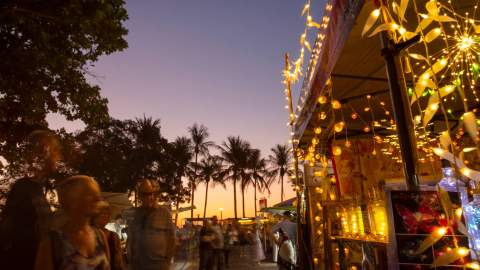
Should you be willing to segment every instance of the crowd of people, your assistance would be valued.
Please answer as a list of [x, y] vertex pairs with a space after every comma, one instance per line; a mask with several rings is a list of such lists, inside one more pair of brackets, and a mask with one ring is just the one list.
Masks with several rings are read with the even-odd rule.
[[[296, 223], [292, 222], [290, 212], [286, 212], [278, 223], [271, 227], [266, 226], [257, 218], [252, 227], [242, 226], [236, 221], [220, 222], [216, 216], [204, 220], [202, 226], [197, 227], [187, 222], [183, 229], [177, 229], [173, 222], [170, 210], [166, 207], [160, 206], [158, 200], [159, 188], [155, 181], [140, 180], [137, 190], [141, 206], [133, 208], [130, 216], [126, 218], [126, 247], [122, 230], [109, 231], [104, 227], [110, 222], [112, 212], [108, 203], [102, 199], [99, 185], [92, 177], [81, 175], [71, 176], [54, 184], [58, 199], [57, 211], [52, 212], [53, 206], [47, 201], [44, 190], [44, 185], [56, 169], [57, 162], [60, 158], [58, 144], [55, 136], [48, 132], [34, 132], [30, 138], [36, 156], [32, 163], [31, 174], [16, 181], [9, 192], [0, 219], [0, 269], [22, 269], [55, 270], [61, 269], [84, 270], [132, 269], [145, 270], [156, 269], [166, 270], [171, 269], [173, 260], [182, 249], [188, 249], [185, 256], [187, 260], [198, 261], [199, 270], [222, 270], [231, 266], [232, 253], [251, 262], [252, 266], [256, 266], [266, 259], [266, 251], [271, 252], [271, 259], [278, 264], [279, 269], [295, 269]], [[198, 255], [192, 257], [188, 252], [196, 250]]]

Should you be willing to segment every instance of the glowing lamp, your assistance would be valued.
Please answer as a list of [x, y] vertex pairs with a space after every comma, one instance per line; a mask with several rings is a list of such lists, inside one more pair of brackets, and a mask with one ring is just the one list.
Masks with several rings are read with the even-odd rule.
[[332, 108], [335, 109], [340, 109], [341, 107], [341, 103], [337, 100], [332, 100], [331, 105], [332, 103]]
[[332, 149], [332, 151], [333, 155], [338, 156], [340, 156], [342, 154], [342, 150], [341, 147], [337, 146], [333, 146]]
[[321, 96], [318, 98], [318, 102], [321, 104], [325, 104], [327, 101], [327, 97], [325, 96]]
[[336, 123], [334, 126], [335, 133], [336, 131], [337, 133], [342, 131], [344, 127], [345, 123], [343, 122], [338, 122], [340, 123]]

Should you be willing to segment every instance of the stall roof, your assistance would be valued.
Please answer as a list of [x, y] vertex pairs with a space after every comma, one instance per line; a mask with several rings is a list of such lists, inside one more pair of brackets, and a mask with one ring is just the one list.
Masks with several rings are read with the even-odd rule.
[[[371, 37], [361, 35], [365, 22], [371, 11], [375, 9], [374, 1], [365, 1], [331, 0], [332, 8], [329, 25], [325, 33], [322, 48], [319, 53], [316, 66], [308, 71], [302, 89], [307, 93], [304, 104], [300, 103], [301, 110], [297, 112], [298, 116], [295, 126], [295, 136], [300, 142], [300, 146], [308, 144], [313, 136], [312, 132], [313, 126], [317, 126], [320, 121], [317, 116], [319, 112], [317, 98], [326, 91], [329, 78], [331, 82], [333, 97], [344, 104], [348, 104], [347, 113], [353, 109], [361, 113], [360, 110], [366, 106], [364, 98], [368, 93], [387, 103], [385, 109], [391, 111], [390, 98], [384, 60], [381, 54], [381, 43], [379, 35]], [[358, 121], [354, 123], [348, 123], [350, 135], [360, 134], [364, 124]], [[459, 10], [470, 8], [476, 3], [472, 0], [467, 0], [454, 3]], [[406, 16], [413, 23], [415, 15], [412, 9], [408, 9]], [[383, 116], [384, 111], [373, 112], [377, 120]], [[329, 138], [330, 132], [321, 133], [326, 137], [320, 138], [325, 143]], [[420, 6], [425, 6], [426, 0], [421, 0], [416, 2]], [[331, 127], [333, 119], [328, 123], [324, 123], [325, 128]], [[379, 135], [384, 132], [391, 135], [392, 131], [380, 130]], [[346, 119], [350, 115], [344, 115]], [[371, 118], [367, 115], [366, 120]]]

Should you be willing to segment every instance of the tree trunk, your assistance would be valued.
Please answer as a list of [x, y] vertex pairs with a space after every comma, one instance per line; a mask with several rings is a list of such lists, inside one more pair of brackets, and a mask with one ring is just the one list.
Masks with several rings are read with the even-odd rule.
[[254, 209], [255, 213], [254, 215], [256, 218], [257, 214], [257, 181], [255, 178], [254, 185], [254, 200], [255, 204]]
[[194, 199], [195, 187], [196, 175], [197, 165], [198, 157], [198, 153], [195, 153], [195, 162], [194, 173], [194, 177], [191, 181], [191, 218], [193, 218], [194, 206]]
[[281, 183], [281, 202], [285, 201], [284, 200], [284, 175], [282, 175], [284, 174], [280, 175]]
[[234, 192], [234, 211], [235, 219], [239, 218], [237, 216], [237, 199], [236, 194], [237, 196], [236, 191], [236, 179], [233, 180]]
[[205, 199], [204, 205], [204, 209], [203, 218], [207, 217], [206, 216], [207, 203], [208, 197], [209, 181], [207, 181], [206, 184]]
[[242, 185], [241, 189], [242, 193], [242, 208], [243, 218], [247, 217], [245, 215], [245, 201], [244, 197], [245, 189]]

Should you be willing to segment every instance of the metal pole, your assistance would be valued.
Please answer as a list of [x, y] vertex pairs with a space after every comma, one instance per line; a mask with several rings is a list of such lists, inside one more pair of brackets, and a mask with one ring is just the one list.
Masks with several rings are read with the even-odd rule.
[[406, 179], [407, 186], [409, 190], [416, 190], [419, 186], [419, 182], [417, 174], [417, 162], [416, 143], [414, 131], [414, 126], [411, 117], [411, 113], [407, 94], [401, 86], [397, 67], [398, 63], [398, 56], [401, 50], [415, 43], [418, 38], [415, 37], [408, 41], [396, 45], [389, 37], [387, 32], [382, 32], [381, 38], [382, 44], [382, 54], [385, 60], [392, 104], [393, 114], [395, 119], [403, 163], [403, 167]]
[[[296, 219], [297, 227], [297, 250], [298, 252], [297, 261], [299, 268], [303, 270], [307, 270], [311, 269], [311, 264], [307, 252], [311, 252], [305, 246], [305, 235], [303, 225], [304, 224], [302, 216], [302, 195], [305, 191], [300, 187], [304, 187], [302, 180], [299, 176], [299, 164], [297, 154], [297, 147], [294, 136], [292, 136], [292, 149], [294, 164], [294, 171], [296, 187], [297, 203], [297, 215]], [[289, 78], [286, 78], [286, 86], [287, 94], [289, 98], [288, 106], [289, 110], [289, 123], [292, 132], [294, 132], [295, 112], [293, 107], [291, 87], [291, 83]], [[289, 56], [287, 52], [285, 55], [285, 72], [290, 72], [290, 67]]]

